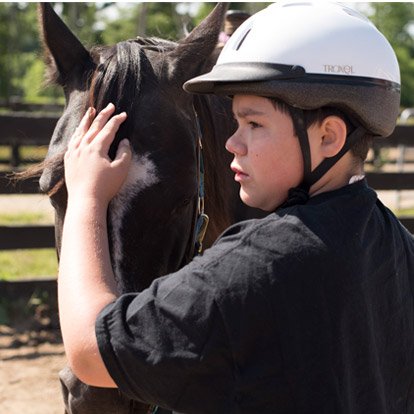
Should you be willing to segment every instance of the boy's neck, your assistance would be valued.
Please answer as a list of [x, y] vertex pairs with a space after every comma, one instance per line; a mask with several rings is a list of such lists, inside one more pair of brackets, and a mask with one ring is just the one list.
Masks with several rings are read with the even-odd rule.
[[355, 176], [363, 176], [364, 174], [363, 164], [356, 166], [355, 161], [350, 154], [346, 154], [343, 158], [336, 163], [324, 176], [311, 187], [309, 193], [311, 197], [321, 193], [335, 190], [345, 186], [349, 184], [352, 177]]

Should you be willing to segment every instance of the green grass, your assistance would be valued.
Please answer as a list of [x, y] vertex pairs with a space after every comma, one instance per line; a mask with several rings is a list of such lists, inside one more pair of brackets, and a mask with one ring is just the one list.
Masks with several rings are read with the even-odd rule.
[[[47, 276], [57, 276], [57, 272], [58, 266], [55, 248], [49, 248], [47, 249], [32, 249], [10, 250], [0, 251], [0, 280], [12, 280], [28, 278], [39, 278]], [[38, 212], [22, 212], [18, 213], [0, 213], [0, 225], [16, 225], [39, 224], [50, 224], [50, 218], [45, 214]]]
[[20, 156], [24, 159], [44, 159], [46, 155], [48, 147], [46, 146], [24, 146], [20, 147]]
[[399, 217], [403, 216], [405, 217], [409, 217], [414, 216], [414, 208], [407, 208], [405, 209], [401, 209], [393, 211], [396, 216]]
[[17, 225], [38, 224], [42, 224], [49, 223], [49, 218], [46, 214], [38, 212], [34, 213], [28, 212], [21, 212], [17, 213], [0, 213], [0, 225]]
[[57, 258], [55, 249], [26, 249], [22, 250], [0, 251], [0, 280], [12, 280], [28, 278], [39, 278], [47, 276], [57, 276], [57, 268], [58, 270]]
[[[38, 279], [46, 277], [57, 277], [58, 269], [58, 265], [56, 252], [54, 248], [32, 249], [8, 250], [0, 251], [0, 280], [13, 281], [29, 279]], [[36, 318], [37, 311], [36, 310], [39, 305], [48, 305], [51, 310], [55, 313], [57, 312], [56, 297], [50, 298], [45, 296], [48, 292], [37, 291], [37, 289], [29, 300], [21, 298], [15, 299], [0, 295], [0, 324], [14, 325], [19, 323], [27, 324], [27, 321]], [[51, 220], [50, 215], [41, 212], [37, 212], [23, 211], [25, 212], [0, 213], [0, 225], [51, 224]]]

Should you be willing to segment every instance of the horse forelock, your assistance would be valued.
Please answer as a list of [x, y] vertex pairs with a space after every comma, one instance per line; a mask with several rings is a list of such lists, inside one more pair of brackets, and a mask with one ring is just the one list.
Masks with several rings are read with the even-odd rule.
[[91, 53], [97, 64], [96, 68], [92, 76], [91, 86], [89, 91], [88, 106], [94, 106], [98, 112], [111, 102], [115, 104], [119, 112], [124, 111], [129, 112], [135, 100], [139, 93], [141, 80], [141, 66], [142, 54], [141, 49], [131, 42], [121, 42], [113, 46], [97, 48], [92, 50]]

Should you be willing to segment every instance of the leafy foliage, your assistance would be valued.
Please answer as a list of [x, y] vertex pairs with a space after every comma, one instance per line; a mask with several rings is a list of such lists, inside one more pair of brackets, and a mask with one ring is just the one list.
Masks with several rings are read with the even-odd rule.
[[[179, 40], [196, 25], [211, 11], [215, 4], [210, 2], [198, 3], [142, 2], [138, 3], [96, 2], [57, 2], [52, 4], [65, 22], [86, 47], [102, 44], [113, 44], [139, 35], [154, 36], [175, 40]], [[38, 28], [36, 3], [10, 3], [0, 2], [0, 100], [8, 103], [16, 96], [25, 102], [36, 103], [63, 101], [62, 92], [57, 88], [42, 88], [44, 68]], [[371, 19], [392, 44], [399, 60], [402, 78], [402, 107], [414, 107], [414, 50], [413, 46], [414, 28], [414, 2], [376, 2], [374, 3], [356, 3], [357, 7]], [[230, 4], [231, 9], [245, 10], [252, 14], [265, 7], [270, 3], [260, 2], [247, 3], [235, 2]]]
[[367, 15], [388, 40], [394, 49], [400, 65], [402, 90], [401, 105], [404, 107], [414, 107], [414, 49], [413, 45], [414, 41], [414, 2], [376, 2], [371, 4], [371, 8]]

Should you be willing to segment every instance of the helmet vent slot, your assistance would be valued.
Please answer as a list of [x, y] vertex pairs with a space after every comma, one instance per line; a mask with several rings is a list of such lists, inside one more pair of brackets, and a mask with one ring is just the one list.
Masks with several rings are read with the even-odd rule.
[[285, 7], [300, 6], [312, 6], [313, 4], [314, 3], [306, 2], [303, 2], [299, 3], [295, 3], [285, 4], [281, 7]]
[[236, 51], [238, 51], [242, 45], [249, 33], [250, 33], [251, 29], [249, 29], [244, 35], [240, 41], [236, 48]]
[[364, 21], [369, 22], [369, 20], [357, 12], [349, 8], [345, 7], [343, 7], [342, 10], [346, 13], [352, 17], [362, 20], [366, 20]]

